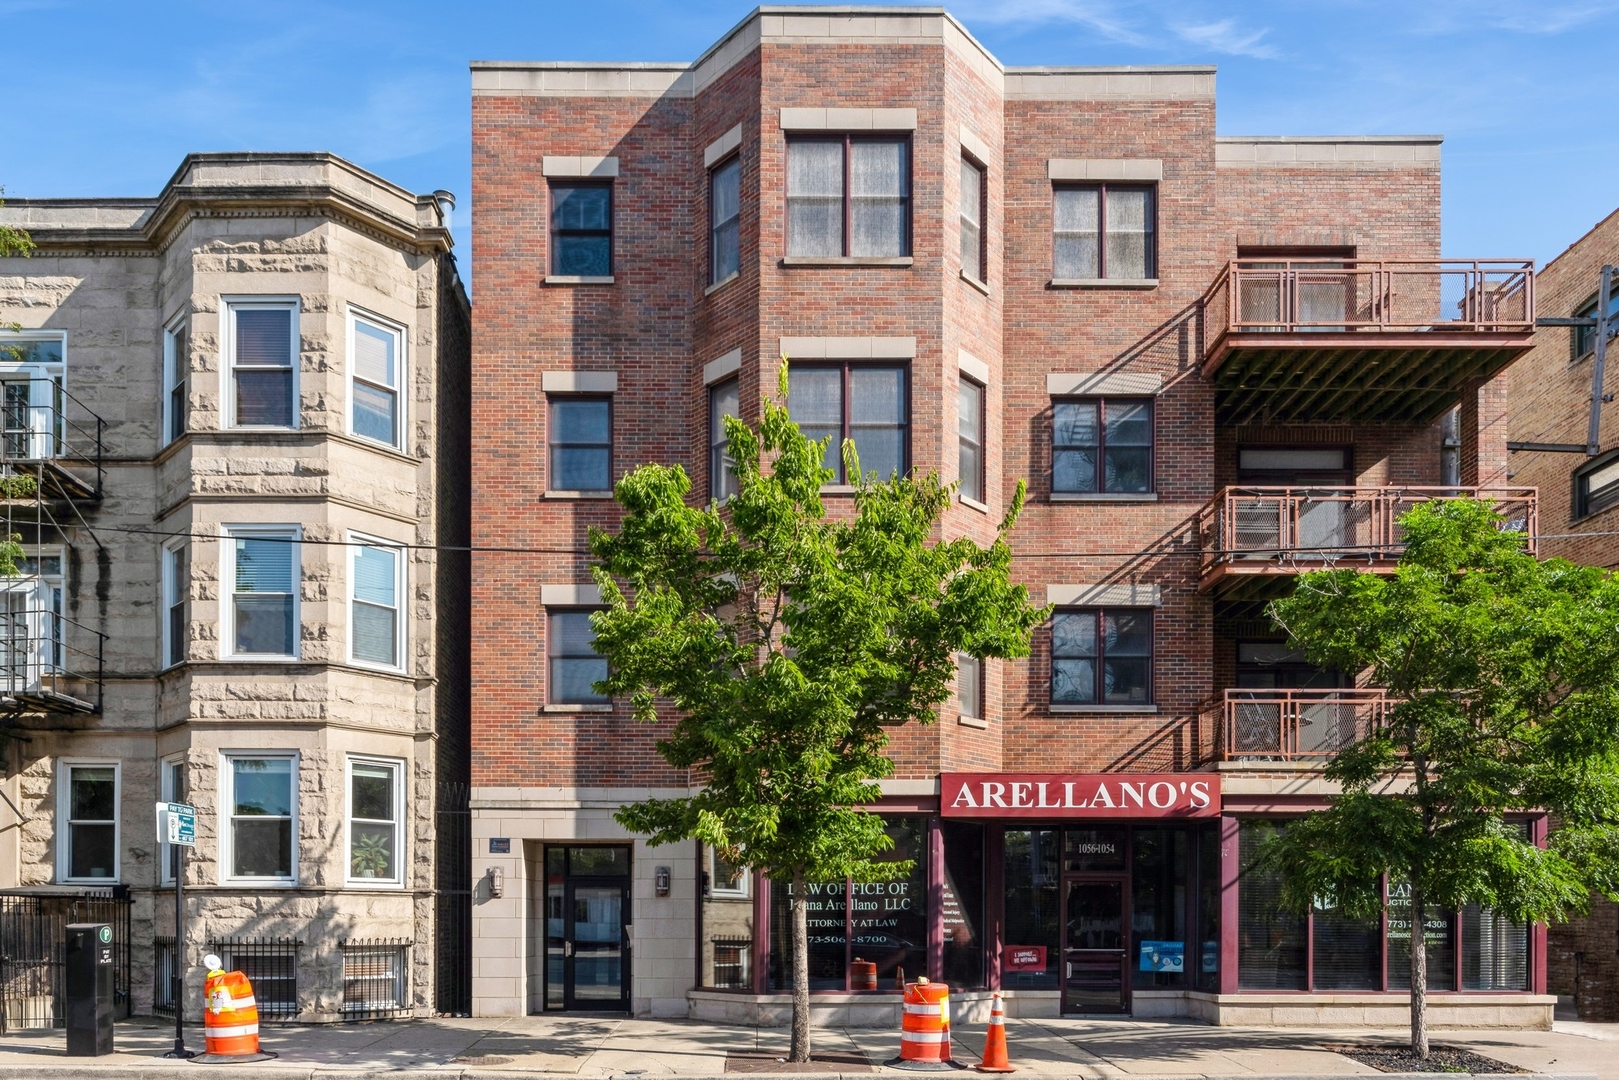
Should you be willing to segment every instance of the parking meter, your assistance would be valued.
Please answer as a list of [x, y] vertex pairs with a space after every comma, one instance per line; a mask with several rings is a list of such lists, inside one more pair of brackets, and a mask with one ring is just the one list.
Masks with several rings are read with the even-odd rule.
[[68, 1056], [100, 1056], [114, 1053], [114, 952], [112, 926], [102, 923], [81, 923], [66, 925], [65, 1011]]

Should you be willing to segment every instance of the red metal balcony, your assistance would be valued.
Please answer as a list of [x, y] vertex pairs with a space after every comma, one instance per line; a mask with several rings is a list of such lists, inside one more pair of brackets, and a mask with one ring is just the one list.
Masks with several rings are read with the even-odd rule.
[[1198, 514], [1202, 554], [1201, 584], [1204, 589], [1227, 586], [1235, 580], [1291, 575], [1324, 568], [1343, 567], [1390, 573], [1405, 548], [1398, 518], [1420, 503], [1436, 499], [1474, 498], [1491, 500], [1512, 530], [1525, 533], [1532, 551], [1537, 533], [1538, 489], [1532, 488], [1350, 487], [1248, 487], [1223, 488]]
[[1466, 387], [1493, 375], [1531, 347], [1535, 316], [1533, 262], [1513, 260], [1347, 261], [1309, 260], [1237, 260], [1224, 267], [1203, 297], [1204, 331], [1203, 374], [1217, 386], [1216, 419], [1220, 424], [1349, 423], [1428, 423], [1453, 407]]
[[1373, 688], [1336, 688], [1328, 689], [1227, 689], [1215, 703], [1222, 713], [1216, 726], [1217, 756], [1220, 760], [1269, 762], [1316, 761], [1327, 759], [1382, 727], [1393, 703], [1384, 690]]

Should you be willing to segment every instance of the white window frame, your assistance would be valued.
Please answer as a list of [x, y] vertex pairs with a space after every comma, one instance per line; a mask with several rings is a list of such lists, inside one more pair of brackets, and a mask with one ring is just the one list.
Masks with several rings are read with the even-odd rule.
[[[231, 749], [220, 752], [218, 789], [220, 802], [217, 810], [219, 851], [218, 875], [220, 886], [248, 886], [256, 888], [296, 888], [299, 883], [300, 858], [299, 793], [301, 759], [298, 751], [272, 750]], [[290, 805], [291, 815], [290, 876], [247, 877], [233, 875], [235, 782], [234, 762], [239, 759], [286, 760], [291, 761]]]
[[[221, 296], [222, 303], [220, 348], [223, 410], [219, 421], [222, 429], [252, 431], [279, 431], [298, 430], [301, 425], [301, 384], [300, 373], [301, 337], [301, 302], [298, 296]], [[236, 406], [235, 379], [236, 312], [248, 308], [289, 309], [292, 314], [289, 338], [291, 373], [291, 426], [235, 424]]]
[[704, 852], [709, 884], [709, 898], [714, 899], [747, 899], [751, 894], [751, 884], [752, 871], [744, 870], [740, 878], [740, 888], [724, 887], [720, 885], [717, 870], [717, 852], [712, 846], [704, 844]]
[[[404, 759], [348, 754], [345, 762], [343, 867], [346, 885], [355, 888], [378, 889], [399, 889], [404, 887], [407, 862], [407, 844], [405, 811], [408, 764]], [[385, 879], [352, 876], [352, 849], [354, 829], [353, 804], [353, 767], [357, 764], [387, 767], [394, 769], [395, 876]]]
[[29, 457], [56, 458], [56, 439], [63, 434], [61, 428], [63, 417], [57, 414], [58, 404], [49, 388], [53, 385], [66, 392], [66, 375], [69, 347], [66, 333], [62, 331], [38, 330], [24, 330], [16, 331], [0, 329], [0, 346], [42, 341], [54, 341], [61, 344], [62, 361], [46, 363], [20, 362], [0, 352], [0, 383], [4, 376], [20, 376], [30, 379]]
[[[346, 613], [349, 662], [357, 666], [396, 672], [407, 670], [406, 640], [407, 586], [406, 556], [408, 549], [400, 542], [365, 534], [350, 532], [347, 562], [347, 602]], [[396, 618], [395, 651], [399, 661], [393, 665], [356, 657], [354, 647], [356, 638], [354, 612], [357, 577], [356, 561], [361, 547], [388, 549], [393, 553], [396, 561], [395, 584], [395, 610]]]
[[[408, 427], [407, 394], [407, 366], [408, 330], [404, 325], [361, 308], [350, 305], [347, 310], [346, 325], [346, 357], [345, 391], [347, 398], [347, 422], [349, 434], [366, 442], [404, 452]], [[358, 433], [355, 426], [356, 336], [356, 322], [365, 322], [373, 328], [393, 334], [395, 338], [395, 385], [391, 388], [396, 401], [395, 440], [391, 443]]]
[[[91, 883], [101, 885], [121, 884], [122, 858], [122, 798], [123, 794], [121, 762], [115, 759], [75, 758], [58, 759], [57, 788], [57, 805], [56, 880], [61, 883]], [[75, 767], [112, 768], [114, 773], [113, 874], [110, 878], [76, 877], [71, 876], [71, 774]]]
[[[176, 790], [174, 771], [177, 767], [183, 771], [187, 766], [185, 755], [177, 754], [161, 758], [159, 762], [159, 778], [160, 798], [165, 802], [183, 802], [182, 796], [187, 793]], [[171, 870], [172, 854], [176, 847], [165, 840], [160, 844], [159, 884], [172, 886], [176, 880]]]
[[[181, 382], [185, 385], [188, 397], [191, 375], [188, 367], [184, 379], [175, 380], [176, 346], [178, 336], [183, 330], [189, 338], [189, 315], [182, 314], [170, 321], [164, 328], [163, 339], [161, 384], [162, 389], [161, 408], [161, 431], [160, 446], [167, 447], [189, 432], [184, 430], [179, 436], [172, 433], [173, 414], [172, 401], [173, 392]], [[189, 406], [187, 416], [189, 430]]]
[[167, 542], [160, 550], [160, 657], [159, 670], [166, 670], [184, 663], [190, 657], [184, 654], [178, 659], [173, 659], [173, 646], [170, 613], [176, 603], [189, 604], [189, 580], [182, 581], [177, 571], [181, 559], [188, 561], [192, 553], [187, 548], [187, 543], [184, 539]]
[[[297, 525], [271, 524], [230, 523], [222, 525], [222, 540], [220, 548], [220, 595], [221, 658], [234, 661], [280, 663], [301, 658], [301, 527]], [[293, 650], [291, 654], [236, 653], [235, 649], [234, 584], [236, 566], [234, 542], [237, 538], [260, 538], [289, 538], [294, 547], [292, 592]]]

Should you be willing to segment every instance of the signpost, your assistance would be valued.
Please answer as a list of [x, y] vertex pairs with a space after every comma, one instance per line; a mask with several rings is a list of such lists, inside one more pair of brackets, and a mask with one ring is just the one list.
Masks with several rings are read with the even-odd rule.
[[196, 809], [190, 805], [172, 802], [157, 802], [156, 807], [158, 841], [173, 846], [177, 853], [175, 872], [175, 948], [173, 961], [176, 968], [175, 974], [180, 985], [174, 1001], [175, 1021], [175, 1043], [173, 1049], [163, 1056], [169, 1058], [188, 1059], [194, 1055], [185, 1049], [183, 1038], [183, 990], [185, 969], [185, 947], [183, 933], [183, 881], [185, 874], [185, 852], [196, 843]]

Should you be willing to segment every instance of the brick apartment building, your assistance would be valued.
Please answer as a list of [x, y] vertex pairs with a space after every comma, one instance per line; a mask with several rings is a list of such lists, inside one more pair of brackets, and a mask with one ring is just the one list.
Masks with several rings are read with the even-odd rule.
[[[35, 476], [37, 496], [3, 501], [4, 532], [22, 537], [20, 574], [0, 581], [0, 997], [9, 1026], [62, 1023], [62, 921], [106, 920], [114, 923], [118, 1004], [127, 1012], [202, 1011], [202, 955], [213, 950], [254, 979], [260, 1013], [269, 1019], [333, 1020], [370, 1015], [431, 1015], [437, 1007], [435, 933], [446, 930], [452, 965], [469, 947], [437, 904], [467, 854], [454, 828], [433, 829], [441, 784], [466, 781], [465, 555], [434, 550], [466, 543], [468, 305], [450, 251], [447, 193], [416, 195], [331, 154], [190, 154], [155, 198], [8, 199], [0, 219], [33, 235], [33, 257], [0, 259], [0, 323], [22, 327], [0, 333], [0, 477]], [[185, 859], [185, 952], [174, 941], [176, 851], [156, 841], [155, 800], [189, 801], [198, 808], [198, 842]]]
[[[1056, 611], [1027, 661], [963, 665], [959, 693], [933, 726], [898, 731], [881, 810], [914, 876], [888, 887], [824, 884], [812, 900], [811, 980], [820, 1022], [895, 1023], [899, 978], [947, 979], [971, 1011], [999, 988], [1016, 1015], [1095, 1011], [1241, 1022], [1402, 1022], [1410, 912], [1395, 881], [1384, 920], [1355, 924], [1326, 909], [1298, 919], [1277, 910], [1275, 880], [1241, 870], [1266, 829], [1326, 797], [1318, 758], [1373, 722], [1383, 693], [1290, 655], [1261, 609], [1301, 571], [1333, 563], [1384, 571], [1399, 551], [1392, 518], [1417, 500], [1482, 488], [1532, 527], [1535, 492], [1507, 487], [1504, 400], [1488, 379], [1529, 347], [1534, 308], [1527, 262], [1441, 262], [1439, 138], [1216, 137], [1212, 68], [1006, 68], [941, 9], [758, 8], [692, 64], [474, 63], [473, 494], [473, 604], [474, 1013], [492, 1016], [575, 1008], [782, 1022], [788, 986], [785, 888], [732, 870], [695, 845], [651, 849], [610, 820], [624, 801], [690, 789], [623, 704], [594, 696], [585, 530], [617, 522], [611, 482], [646, 460], [682, 463], [700, 500], [727, 493], [719, 415], [755, 418], [784, 352], [793, 361], [789, 408], [810, 433], [854, 436], [867, 468], [932, 470], [962, 485], [942, 532], [988, 540], [1019, 477], [1032, 494], [1015, 539], [1017, 576]], [[1427, 911], [1435, 1024], [1550, 1024], [1544, 931], [1472, 911]], [[877, 964], [879, 990], [854, 989], [854, 958]]]
[[[1619, 518], [1610, 512], [1619, 502], [1619, 413], [1611, 402], [1602, 407], [1594, 454], [1587, 454], [1596, 340], [1595, 327], [1540, 330], [1534, 347], [1505, 378], [1512, 390], [1508, 429], [1512, 447], [1511, 466], [1513, 483], [1537, 485], [1541, 496], [1542, 554], [1612, 569], [1619, 567]], [[1619, 906], [1597, 896], [1589, 916], [1550, 927], [1549, 989], [1573, 996], [1582, 1019], [1619, 1021]], [[1537, 305], [1542, 316], [1557, 318], [1596, 316], [1602, 267], [1619, 265], [1619, 211], [1615, 211], [1550, 263], [1536, 276]], [[1613, 333], [1619, 332], [1618, 321], [1610, 324], [1604, 387], [1616, 385]], [[1610, 285], [1609, 316], [1619, 315], [1619, 288]]]

